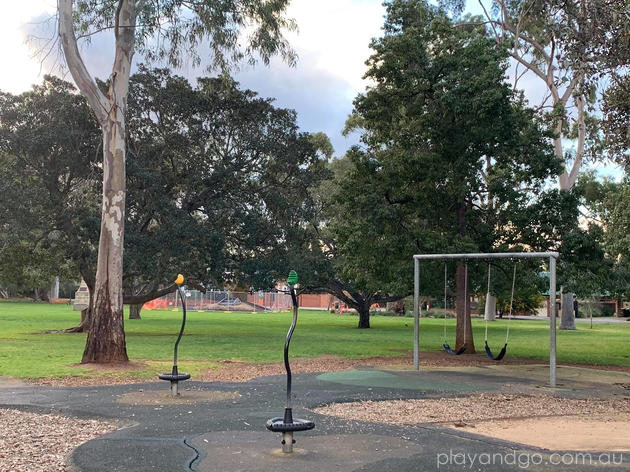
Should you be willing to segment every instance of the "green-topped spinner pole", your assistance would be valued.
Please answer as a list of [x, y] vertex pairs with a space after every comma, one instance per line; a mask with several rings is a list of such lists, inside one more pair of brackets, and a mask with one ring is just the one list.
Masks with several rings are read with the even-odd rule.
[[288, 332], [287, 335], [284, 348], [284, 363], [287, 374], [287, 390], [286, 409], [291, 409], [291, 398], [292, 378], [288, 354], [291, 338], [296, 325], [298, 313], [298, 306], [299, 308], [297, 297], [294, 288], [298, 281], [298, 276], [295, 270], [291, 270], [288, 277], [287, 281], [289, 285], [290, 294], [292, 299], [293, 311], [293, 316], [292, 323]]
[[[293, 316], [291, 325], [286, 338], [284, 349], [284, 363], [287, 374], [287, 383], [286, 402], [284, 416], [284, 423], [287, 424], [293, 423], [291, 398], [292, 380], [288, 354], [291, 338], [296, 325], [299, 305], [295, 291], [295, 286], [298, 281], [298, 276], [295, 270], [291, 270], [287, 279], [293, 306]], [[288, 453], [292, 453], [294, 440], [292, 431], [285, 431], [283, 434], [282, 446], [283, 444], [283, 452]]]

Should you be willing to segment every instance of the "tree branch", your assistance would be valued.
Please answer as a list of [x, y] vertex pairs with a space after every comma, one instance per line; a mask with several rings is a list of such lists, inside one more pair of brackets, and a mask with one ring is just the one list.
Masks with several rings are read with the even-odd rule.
[[496, 39], [499, 40], [501, 39], [497, 30], [496, 29], [494, 24], [487, 10], [485, 5], [483, 4], [482, 0], [478, 0], [479, 5], [481, 6], [483, 10], [486, 17], [491, 25], [495, 35]]
[[576, 74], [560, 99], [562, 103], [566, 105], [566, 104], [577, 84], [581, 79], [582, 75], [581, 72], [580, 74]]
[[123, 304], [132, 305], [142, 304], [173, 292], [177, 289], [177, 285], [173, 284], [169, 286], [158, 290], [153, 290], [143, 294], [137, 295], [123, 295]]
[[130, 75], [135, 43], [136, 4], [136, 0], [120, 0], [116, 14], [116, 28], [115, 32], [116, 40], [116, 49], [114, 61], [112, 69], [112, 76], [109, 91], [112, 104], [117, 107], [124, 105], [128, 92]]
[[58, 0], [59, 20], [59, 34], [66, 61], [70, 72], [77, 86], [88, 102], [96, 115], [99, 123], [103, 124], [107, 121], [108, 108], [109, 104], [107, 99], [98, 87], [88, 71], [79, 52], [73, 26], [73, 0]]
[[578, 131], [577, 149], [574, 162], [568, 176], [568, 180], [569, 188], [573, 187], [578, 178], [579, 170], [581, 169], [584, 152], [586, 135], [585, 115], [584, 112], [585, 101], [583, 96], [579, 96], [576, 100], [578, 115], [577, 121]]
[[547, 77], [538, 67], [526, 60], [521, 56], [517, 53], [513, 52], [509, 52], [509, 55], [512, 57], [528, 69], [534, 73], [540, 78], [547, 84], [550, 91], [554, 97], [554, 99], [558, 98], [559, 100], [558, 94], [553, 84], [548, 84]]

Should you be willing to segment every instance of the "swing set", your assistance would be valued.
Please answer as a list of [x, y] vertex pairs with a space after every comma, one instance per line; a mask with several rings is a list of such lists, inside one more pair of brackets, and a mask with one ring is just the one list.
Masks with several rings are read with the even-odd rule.
[[[488, 344], [488, 316], [485, 317], [485, 335], [484, 339], [485, 345], [485, 352], [490, 359], [497, 361], [501, 361], [506, 355], [509, 338], [509, 323], [512, 319], [512, 313], [514, 298], [516, 275], [516, 261], [514, 265], [508, 321], [506, 328], [506, 334], [505, 343], [503, 347], [497, 355], [493, 354]], [[446, 353], [453, 355], [460, 355], [466, 352], [466, 338], [467, 330], [464, 328], [464, 343], [456, 352], [451, 348], [447, 341], [447, 332], [446, 311], [445, 311], [443, 331], [443, 347]], [[464, 312], [468, 313], [469, 304], [468, 289], [468, 265], [466, 262], [464, 272]], [[447, 264], [445, 261], [444, 266], [444, 307], [446, 310], [447, 302], [448, 280], [448, 271]], [[489, 262], [488, 267], [488, 285], [486, 299], [487, 301], [491, 296], [491, 265]], [[486, 312], [489, 308], [489, 304], [486, 302]]]
[[[486, 315], [485, 328], [485, 352], [490, 359], [500, 361], [506, 356], [509, 338], [510, 323], [512, 319], [517, 263], [517, 259], [534, 258], [549, 259], [549, 293], [552, 298], [556, 291], [556, 262], [559, 256], [558, 252], [533, 252], [529, 253], [475, 253], [453, 254], [421, 254], [413, 256], [414, 262], [414, 369], [419, 370], [419, 331], [420, 305], [419, 301], [420, 285], [420, 260], [444, 260], [444, 306], [446, 310], [448, 283], [447, 260], [454, 260], [464, 261], [464, 313], [468, 313], [468, 261], [476, 259], [488, 260], [495, 259], [512, 259], [514, 263], [508, 321], [504, 346], [495, 356], [488, 344], [488, 319]], [[556, 387], [556, 304], [550, 299], [550, 358], [549, 362], [550, 370], [550, 386]], [[466, 329], [464, 329], [464, 343], [458, 350], [453, 350], [447, 342], [447, 325], [445, 313], [443, 332], [443, 347], [446, 353], [453, 355], [460, 355], [466, 352]], [[491, 265], [488, 261], [488, 279], [487, 300], [491, 295]]]

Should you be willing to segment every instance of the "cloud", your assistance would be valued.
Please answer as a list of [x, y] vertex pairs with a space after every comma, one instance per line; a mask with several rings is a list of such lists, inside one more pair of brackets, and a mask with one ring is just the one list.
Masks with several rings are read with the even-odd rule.
[[[19, 32], [20, 38], [29, 53], [22, 58], [27, 64], [21, 64], [15, 74], [15, 87], [11, 86], [12, 77], [8, 74], [0, 75], [0, 89], [18, 93], [28, 89], [32, 84], [41, 82], [44, 74], [51, 74], [72, 82], [72, 78], [65, 65], [65, 61], [57, 35], [57, 21], [53, 7], [53, 12], [41, 12], [19, 26]], [[95, 77], [103, 79], [110, 75], [114, 53], [114, 35], [102, 33], [93, 37], [89, 42], [85, 40], [79, 41], [79, 49], [88, 70]]]
[[[356, 132], [346, 139], [341, 134], [347, 116], [352, 112], [352, 100], [365, 89], [365, 61], [371, 53], [369, 45], [371, 39], [380, 36], [385, 10], [380, 0], [293, 0], [286, 15], [296, 20], [299, 31], [286, 35], [299, 57], [297, 67], [291, 68], [276, 58], [269, 66], [244, 67], [234, 75], [244, 88], [252, 89], [264, 97], [274, 98], [278, 107], [296, 109], [301, 130], [312, 132], [322, 131], [330, 137], [337, 155], [341, 156], [353, 144], [357, 143], [359, 137]], [[50, 20], [56, 9], [56, 0], [29, 0], [18, 5], [5, 7], [0, 18], [0, 42], [3, 46], [3, 58], [6, 66], [0, 74], [0, 90], [18, 93], [30, 88], [32, 84], [41, 82], [42, 74], [54, 73], [70, 80], [69, 74], [59, 67], [63, 62], [58, 48], [45, 58], [33, 57], [34, 50], [42, 47], [47, 39], [56, 37], [55, 22]], [[113, 37], [110, 31], [93, 37], [91, 44], [84, 44], [81, 49], [88, 69], [93, 76], [104, 79], [110, 75], [113, 56]], [[519, 85], [532, 107], [540, 104], [547, 91], [540, 79], [529, 72], [519, 80]], [[207, 74], [203, 69], [186, 66], [176, 72], [192, 81], [198, 77]], [[619, 173], [610, 165], [599, 165], [597, 171]], [[30, 49], [24, 42], [28, 36], [36, 36], [43, 39], [31, 43]], [[514, 63], [509, 67], [513, 82]], [[137, 54], [135, 64], [143, 61]]]
[[37, 26], [35, 22], [42, 22], [50, 19], [55, 10], [44, 2], [40, 5], [22, 1], [18, 6], [3, 5], [3, 10], [0, 16], [0, 44], [2, 44], [2, 51], [3, 67], [0, 73], [0, 90], [16, 93], [22, 92], [34, 83], [38, 82], [41, 67], [39, 61], [34, 57], [35, 51], [39, 43], [28, 42], [27, 29], [33, 29]]
[[242, 86], [257, 91], [262, 97], [275, 97], [275, 105], [284, 108], [296, 109], [298, 116], [298, 124], [302, 130], [312, 132], [322, 131], [330, 137], [337, 154], [341, 156], [351, 144], [341, 134], [346, 118], [352, 112], [352, 100], [356, 92], [348, 82], [337, 76], [314, 68], [312, 62], [302, 60], [297, 68], [290, 68], [281, 64], [273, 64], [268, 68], [258, 67], [237, 73], [235, 77]]
[[[248, 66], [235, 73], [235, 77], [243, 86], [258, 92], [261, 96], [275, 98], [277, 106], [297, 110], [299, 126], [305, 131], [322, 131], [329, 135], [338, 156], [342, 155], [346, 149], [357, 141], [357, 137], [344, 138], [341, 134], [346, 118], [352, 110], [352, 100], [366, 87], [362, 77], [365, 71], [364, 62], [370, 55], [369, 43], [372, 38], [380, 35], [384, 12], [381, 0], [293, 0], [286, 15], [295, 19], [299, 30], [286, 35], [299, 57], [297, 67], [291, 68], [279, 60], [273, 60], [269, 67], [259, 65], [254, 68]], [[17, 66], [14, 73], [0, 75], [0, 89], [16, 93], [26, 90], [32, 84], [40, 81], [43, 74], [54, 73], [70, 80], [69, 74], [59, 66], [63, 63], [57, 48], [43, 60], [41, 67], [38, 59], [28, 59], [24, 51], [15, 52], [12, 61]], [[30, 8], [17, 15], [19, 8], [5, 16], [10, 24], [29, 22], [11, 35], [13, 40], [31, 35], [47, 38], [55, 38], [55, 22], [43, 23], [56, 10], [53, 0], [28, 1]], [[81, 49], [87, 68], [93, 76], [103, 79], [110, 75], [113, 56], [113, 38], [110, 31], [93, 37], [91, 43], [82, 45]], [[207, 73], [202, 69], [185, 66], [176, 72], [192, 80]], [[137, 54], [135, 63], [142, 62], [142, 58]]]
[[290, 41], [301, 55], [307, 55], [312, 64], [313, 71], [325, 71], [346, 81], [357, 91], [365, 87], [362, 78], [365, 71], [364, 63], [370, 54], [369, 43], [372, 38], [380, 35], [385, 11], [380, 1], [368, 0], [321, 0], [317, 2], [304, 0], [293, 2], [287, 13], [296, 19], [299, 29], [298, 33], [289, 35]]
[[[296, 19], [299, 31], [287, 34], [287, 38], [300, 57], [296, 66], [292, 68], [275, 58], [269, 66], [244, 67], [233, 75], [242, 86], [257, 91], [261, 96], [275, 98], [277, 106], [297, 110], [299, 126], [305, 131], [313, 132], [322, 131], [329, 136], [338, 156], [342, 156], [350, 146], [359, 142], [356, 135], [346, 138], [341, 135], [346, 118], [352, 112], [354, 98], [366, 88], [363, 78], [366, 69], [365, 62], [371, 53], [369, 46], [371, 39], [380, 35], [385, 10], [380, 0], [322, 0], [315, 2], [308, 0], [298, 0], [291, 3], [286, 16]], [[190, 70], [186, 69], [182, 74], [192, 79]]]

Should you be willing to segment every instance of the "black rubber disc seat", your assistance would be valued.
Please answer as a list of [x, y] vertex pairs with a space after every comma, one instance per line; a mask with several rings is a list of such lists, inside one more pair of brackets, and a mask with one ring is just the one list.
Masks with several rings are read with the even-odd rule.
[[188, 373], [179, 373], [175, 374], [171, 373], [163, 373], [165, 374], [160, 374], [158, 375], [159, 379], [163, 380], [174, 381], [182, 381], [187, 380], [191, 378], [191, 375]]
[[172, 382], [175, 381], [182, 381], [190, 379], [191, 375], [188, 373], [178, 373], [177, 366], [173, 366], [171, 373], [167, 373], [159, 374], [158, 378], [162, 380], [167, 380]]
[[312, 421], [301, 419], [295, 419], [289, 423], [285, 423], [283, 417], [277, 417], [271, 419], [267, 421], [266, 426], [267, 429], [273, 432], [285, 432], [304, 431], [313, 429], [315, 426], [314, 422]]
[[304, 431], [312, 429], [316, 426], [313, 421], [297, 418], [293, 419], [291, 408], [285, 408], [284, 417], [276, 417], [271, 419], [266, 422], [266, 428], [273, 432], [287, 432]]

